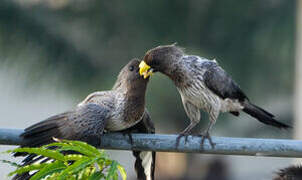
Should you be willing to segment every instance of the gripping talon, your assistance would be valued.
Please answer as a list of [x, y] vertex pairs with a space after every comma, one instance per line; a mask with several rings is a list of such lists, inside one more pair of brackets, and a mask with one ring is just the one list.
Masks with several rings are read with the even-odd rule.
[[202, 140], [201, 138], [201, 145], [200, 143], [201, 149], [204, 149], [204, 145], [205, 139], [209, 139], [208, 140], [210, 144], [212, 149], [214, 149], [216, 144], [213, 142], [209, 133], [210, 132], [206, 132], [203, 134], [198, 135], [201, 136]]
[[178, 148], [180, 141], [181, 138], [184, 137], [185, 137], [185, 144], [186, 144], [188, 140], [188, 136], [191, 134], [185, 133], [180, 133], [177, 138], [176, 141], [176, 148]]
[[124, 132], [123, 135], [126, 136], [127, 135], [129, 139], [131, 146], [133, 145], [133, 141], [132, 134], [129, 132]]

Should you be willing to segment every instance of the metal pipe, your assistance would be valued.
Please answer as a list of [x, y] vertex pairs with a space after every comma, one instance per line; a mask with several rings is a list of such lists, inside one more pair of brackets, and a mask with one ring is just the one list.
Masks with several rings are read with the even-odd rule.
[[[149, 134], [132, 134], [133, 144], [131, 145], [129, 138], [127, 135], [117, 133], [105, 134], [101, 140], [101, 145], [99, 148], [105, 149], [128, 150], [145, 150], [167, 152], [201, 153], [206, 154], [235, 155], [259, 156], [282, 157], [302, 158], [302, 140], [276, 139], [266, 139], [244, 138], [216, 137], [212, 137], [213, 142], [217, 144], [213, 150], [207, 140], [202, 148], [200, 147], [201, 137], [193, 136], [189, 136], [186, 144], [183, 137], [178, 147], [176, 149], [176, 141], [177, 135]], [[11, 145], [19, 145], [22, 139], [18, 136], [24, 131], [20, 129], [0, 129], [0, 144]]]

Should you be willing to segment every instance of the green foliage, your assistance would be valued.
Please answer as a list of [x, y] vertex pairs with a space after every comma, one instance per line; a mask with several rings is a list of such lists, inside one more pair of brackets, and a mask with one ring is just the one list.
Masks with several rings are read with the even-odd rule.
[[[76, 141], [53, 139], [58, 142], [56, 142], [43, 146], [39, 148], [16, 148], [16, 149], [7, 151], [7, 153], [16, 152], [24, 152], [43, 156], [50, 159], [49, 161], [41, 163], [37, 163], [24, 166], [21, 166], [13, 162], [7, 161], [2, 161], [3, 163], [7, 163], [13, 166], [17, 167], [17, 169], [9, 174], [9, 176], [16, 174], [20, 174], [28, 172], [36, 172], [34, 176], [32, 176], [30, 180], [39, 180], [43, 179], [52, 180], [78, 179], [83, 180], [98, 180], [102, 179], [111, 180], [118, 180], [118, 172], [119, 172], [123, 180], [126, 180], [126, 173], [123, 167], [117, 162], [108, 158], [107, 154], [103, 151], [100, 151], [94, 147], [84, 142]], [[73, 154], [67, 153], [65, 151], [72, 151]], [[50, 149], [50, 147], [57, 147], [54, 149]]]

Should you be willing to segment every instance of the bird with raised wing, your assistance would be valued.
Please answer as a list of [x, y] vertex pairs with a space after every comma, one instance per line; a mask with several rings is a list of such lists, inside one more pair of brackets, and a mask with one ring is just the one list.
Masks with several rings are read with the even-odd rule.
[[[53, 137], [61, 139], [76, 140], [84, 141], [97, 147], [100, 145], [102, 135], [106, 132], [114, 132], [121, 131], [147, 133], [154, 133], [154, 128], [149, 115], [145, 108], [145, 94], [148, 81], [148, 78], [144, 79], [139, 74], [139, 60], [133, 59], [121, 70], [115, 83], [112, 90], [95, 92], [87, 96], [85, 100], [78, 104], [75, 109], [51, 117], [45, 120], [26, 128], [23, 134], [21, 134], [22, 142], [21, 147], [36, 147], [53, 142]], [[151, 180], [154, 176], [155, 153], [147, 151], [135, 151], [134, 154], [136, 158], [135, 167], [137, 171], [138, 180]], [[23, 165], [33, 164], [44, 157], [36, 158], [36, 154], [29, 155], [22, 153], [15, 153], [14, 156], [27, 156], [23, 161]], [[16, 175], [14, 179], [26, 179], [31, 178], [29, 174]]]
[[247, 96], [245, 94], [235, 82], [218, 64], [215, 60], [210, 60], [198, 56], [185, 54], [183, 49], [173, 44], [174, 45], [159, 46], [148, 51], [145, 55], [143, 60], [140, 64], [140, 74], [145, 78], [149, 78], [154, 72], [160, 72], [168, 76], [174, 83], [181, 96], [181, 97], [185, 111], [191, 122], [180, 134], [177, 139], [177, 147], [181, 137], [185, 136], [187, 141], [187, 136], [191, 134], [191, 130], [200, 122], [200, 109], [208, 113], [210, 121], [208, 126], [204, 133], [201, 133], [202, 138], [201, 145], [204, 144], [205, 139], [208, 139], [213, 149], [215, 144], [212, 141], [209, 132], [216, 121], [221, 112], [229, 112], [236, 116], [239, 116], [239, 112], [243, 111], [263, 123], [269, 125], [279, 128], [289, 128], [290, 126], [276, 120], [274, 115], [259, 107], [251, 103]]

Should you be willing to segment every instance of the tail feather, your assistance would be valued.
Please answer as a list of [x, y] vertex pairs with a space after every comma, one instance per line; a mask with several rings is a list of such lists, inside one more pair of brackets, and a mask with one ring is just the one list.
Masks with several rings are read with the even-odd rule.
[[261, 122], [265, 124], [273, 126], [278, 128], [283, 129], [291, 128], [291, 126], [285, 124], [278, 121], [274, 119], [274, 115], [257, 106], [252, 104], [248, 102], [247, 102], [243, 104], [244, 108], [243, 111], [251, 116], [255, 118]]
[[268, 116], [272, 117], [272, 118], [276, 116], [274, 115], [269, 112], [268, 112], [262, 108], [258, 106], [251, 104], [254, 106], [258, 109], [264, 113]]
[[30, 175], [29, 173], [21, 173], [23, 174], [18, 174], [13, 177], [12, 180], [28, 180], [34, 175]]
[[[60, 128], [66, 119], [66, 118], [68, 114], [66, 113], [62, 113], [62, 114], [55, 116], [54, 116], [43, 121], [33, 125], [25, 129], [25, 132], [20, 135], [22, 139], [22, 142], [21, 147], [38, 147], [53, 142], [52, 136], [53, 137], [61, 138], [62, 136], [62, 132], [61, 134]], [[20, 156], [25, 156], [28, 154], [26, 153], [18, 153], [18, 152], [14, 154], [15, 157]], [[29, 161], [35, 157], [28, 156], [28, 157], [24, 160]]]
[[56, 122], [43, 122], [45, 123], [41, 124], [35, 128], [28, 130], [29, 129], [25, 129], [25, 131], [22, 135], [21, 133], [21, 137], [25, 139], [28, 138], [34, 137], [36, 136], [40, 136], [41, 133], [47, 133], [52, 130], [58, 128]]
[[67, 119], [65, 118], [72, 112], [66, 112], [61, 114], [53, 116], [45, 120], [35, 124], [25, 129], [25, 132], [20, 136], [23, 137], [32, 136], [36, 134], [40, 134], [42, 132], [46, 132], [51, 129], [58, 128], [58, 124]]
[[[53, 116], [45, 120], [35, 124], [25, 129], [25, 132], [20, 135], [21, 139], [22, 137], [22, 142], [21, 147], [38, 147], [53, 142], [53, 141], [52, 137], [62, 138], [63, 135], [60, 129], [61, 128], [62, 128], [69, 114], [69, 112], [65, 113], [64, 113], [54, 116]], [[13, 154], [15, 157], [22, 156], [27, 156], [23, 159], [22, 163], [24, 166], [27, 165], [31, 164], [43, 159], [44, 157], [42, 156], [38, 156], [34, 154], [30, 154], [18, 152]], [[24, 173], [23, 173], [13, 177], [14, 180], [26, 180], [31, 178], [34, 174]], [[48, 159], [44, 160], [45, 161]]]

